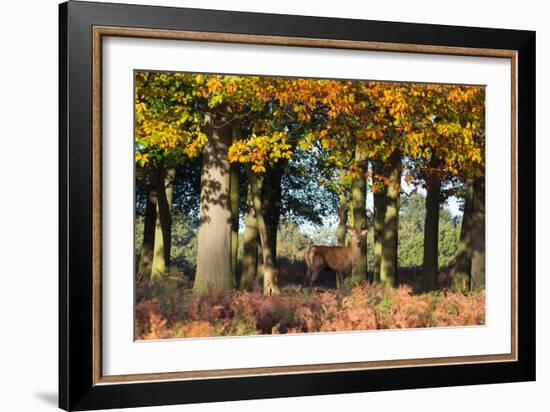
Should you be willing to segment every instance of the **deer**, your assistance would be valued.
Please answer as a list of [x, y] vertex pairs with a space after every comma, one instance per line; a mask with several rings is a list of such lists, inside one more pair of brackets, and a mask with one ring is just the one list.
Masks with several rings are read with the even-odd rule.
[[367, 229], [355, 229], [346, 225], [347, 232], [350, 237], [349, 242], [347, 246], [324, 246], [316, 245], [309, 247], [303, 256], [307, 266], [307, 273], [304, 282], [304, 286], [312, 286], [321, 271], [327, 268], [335, 272], [338, 277], [340, 285], [343, 285], [344, 275], [355, 263], [360, 256], [360, 250], [359, 246], [361, 238], [367, 233]]

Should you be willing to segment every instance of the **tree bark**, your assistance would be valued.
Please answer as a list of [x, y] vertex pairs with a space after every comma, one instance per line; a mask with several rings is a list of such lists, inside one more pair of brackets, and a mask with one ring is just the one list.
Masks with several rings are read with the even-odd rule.
[[472, 221], [472, 236], [471, 273], [471, 289], [476, 290], [485, 287], [485, 186], [483, 178], [477, 178], [474, 182], [474, 199]]
[[269, 238], [269, 243], [274, 264], [277, 265], [277, 235], [281, 212], [282, 202], [281, 184], [284, 167], [284, 163], [280, 162], [270, 168], [268, 172], [263, 176], [261, 189], [262, 199], [262, 205]]
[[465, 186], [465, 199], [463, 215], [459, 242], [457, 250], [454, 275], [452, 282], [452, 288], [456, 291], [460, 291], [465, 292], [471, 290], [471, 274], [472, 252], [473, 207], [474, 201], [474, 188], [472, 179], [467, 179]]
[[[351, 187], [351, 196], [354, 228], [358, 230], [362, 230], [366, 228], [367, 223], [366, 214], [366, 179], [365, 175], [367, 170], [367, 163], [366, 158], [362, 151], [356, 148], [355, 155], [355, 160], [356, 164], [359, 168], [359, 175], [352, 178]], [[360, 255], [353, 265], [351, 278], [353, 283], [357, 283], [366, 280], [367, 270], [367, 236], [362, 236], [360, 243]]]
[[258, 184], [256, 174], [252, 171], [248, 169], [248, 174], [252, 195], [252, 199], [256, 216], [261, 246], [263, 261], [263, 291], [264, 295], [270, 295], [279, 294], [280, 290], [278, 284], [278, 272], [273, 259], [272, 252], [272, 247], [269, 243], [270, 239], [263, 213], [261, 194]]
[[[348, 197], [346, 192], [347, 190], [345, 184], [346, 178], [345, 171], [341, 169], [339, 179], [339, 188], [340, 192], [339, 197], [339, 208], [338, 212], [339, 218], [336, 234], [337, 242], [339, 246], [345, 246], [346, 233], [347, 229], [348, 219]], [[339, 288], [341, 287], [340, 280], [339, 276], [336, 276], [336, 287]]]
[[199, 221], [197, 263], [197, 269], [193, 289], [196, 294], [204, 294], [231, 290], [234, 285], [234, 278], [231, 272], [231, 218], [230, 195], [230, 167], [227, 155], [232, 138], [232, 127], [229, 121], [230, 112], [222, 106], [215, 114], [206, 114], [206, 125], [208, 140], [204, 148], [201, 176], [200, 216]]
[[248, 184], [247, 199], [247, 211], [245, 224], [242, 262], [240, 284], [240, 288], [244, 290], [252, 290], [255, 284], [257, 276], [258, 252], [258, 231], [257, 222], [252, 201], [252, 192]]
[[[257, 257], [256, 276], [258, 284], [259, 285], [263, 285], [264, 277], [263, 256], [262, 246], [260, 236], [258, 231], [257, 244]], [[257, 224], [257, 219], [256, 222]]]
[[441, 180], [437, 172], [439, 163], [437, 159], [433, 153], [430, 163], [430, 169], [426, 173], [427, 196], [425, 202], [426, 211], [424, 233], [423, 266], [423, 290], [427, 292], [439, 289], [438, 241], [439, 239], [439, 218], [441, 190]]
[[159, 168], [159, 177], [157, 181], [157, 200], [154, 248], [151, 276], [151, 281], [155, 281], [161, 278], [165, 273], [170, 264], [171, 238], [172, 219], [171, 214], [173, 194], [173, 185], [176, 171], [174, 167], [167, 167], [162, 164]]
[[137, 280], [140, 281], [144, 280], [149, 281], [151, 277], [154, 249], [156, 213], [158, 198], [157, 187], [158, 171], [155, 169], [151, 169], [148, 174], [147, 181], [147, 193], [145, 214], [144, 221], [144, 228], [143, 239], [137, 271]]
[[[377, 190], [373, 192], [374, 210], [374, 257], [373, 280], [375, 282], [380, 282], [381, 252], [382, 254], [382, 238], [384, 230], [384, 225], [386, 209], [386, 191], [385, 186], [378, 185]], [[384, 170], [378, 161], [374, 165], [374, 174], [380, 177], [383, 177]]]
[[238, 240], [239, 218], [239, 163], [233, 163], [230, 167], [230, 192], [231, 214], [231, 272], [232, 276], [235, 280], [235, 284], [237, 284], [238, 275], [237, 271], [238, 255]]
[[337, 243], [341, 246], [345, 246], [346, 230], [347, 225], [348, 221], [348, 200], [346, 192], [345, 181], [345, 171], [341, 169], [339, 179], [339, 188], [340, 192], [339, 197], [339, 208], [338, 212], [339, 216], [339, 220], [336, 232]]
[[382, 238], [382, 245], [380, 269], [380, 281], [386, 285], [395, 286], [397, 278], [398, 234], [398, 222], [399, 200], [401, 188], [401, 156], [400, 152], [396, 150], [389, 158], [388, 173], [388, 183], [385, 190], [386, 204], [386, 210], [384, 218], [384, 226]]
[[[231, 216], [231, 271], [236, 285], [240, 283], [238, 269], [238, 242], [239, 238], [238, 234], [239, 228], [239, 214], [240, 170], [240, 163], [232, 163], [230, 166], [230, 194]], [[242, 138], [242, 132], [240, 123], [237, 121], [232, 121], [232, 141], [234, 142]]]

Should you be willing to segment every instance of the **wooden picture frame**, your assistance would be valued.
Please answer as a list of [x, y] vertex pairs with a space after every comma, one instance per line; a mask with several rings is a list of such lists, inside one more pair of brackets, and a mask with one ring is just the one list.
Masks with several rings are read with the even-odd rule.
[[[296, 16], [82, 2], [60, 4], [60, 65], [59, 76], [60, 98], [60, 153], [59, 338], [59, 406], [67, 410], [79, 410], [282, 397], [535, 380], [535, 32]], [[446, 55], [495, 57], [512, 60], [512, 103], [510, 110], [512, 137], [511, 177], [512, 189], [510, 224], [512, 231], [511, 352], [506, 354], [267, 367], [108, 376], [102, 375], [102, 205], [102, 171], [101, 40], [106, 36], [306, 47], [400, 52]]]

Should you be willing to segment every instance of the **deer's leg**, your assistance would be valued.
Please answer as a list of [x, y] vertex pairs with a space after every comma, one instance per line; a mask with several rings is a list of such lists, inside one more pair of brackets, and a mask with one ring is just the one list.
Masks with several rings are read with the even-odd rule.
[[314, 283], [317, 276], [316, 269], [314, 268], [312, 268], [310, 277], [309, 277], [308, 281], [308, 285], [309, 287], [313, 286]]
[[344, 282], [344, 275], [342, 271], [338, 271], [337, 273], [338, 281], [339, 281], [338, 288], [341, 288], [343, 286]]
[[322, 266], [316, 265], [314, 263], [312, 270], [310, 280], [310, 286], [313, 286], [319, 275], [319, 274], [323, 268]]
[[309, 248], [304, 255], [304, 261], [306, 265], [306, 274], [304, 278], [303, 286], [305, 287], [308, 285], [310, 277], [311, 277], [312, 265], [312, 259], [313, 249]]
[[308, 286], [308, 285], [310, 278], [311, 274], [311, 270], [309, 266], [308, 266], [306, 270], [306, 273], [303, 284], [304, 286]]
[[309, 286], [313, 286], [315, 281], [317, 280], [317, 278], [322, 270], [324, 269], [325, 265], [324, 259], [317, 255], [317, 256], [314, 255], [311, 259], [310, 275], [309, 280]]

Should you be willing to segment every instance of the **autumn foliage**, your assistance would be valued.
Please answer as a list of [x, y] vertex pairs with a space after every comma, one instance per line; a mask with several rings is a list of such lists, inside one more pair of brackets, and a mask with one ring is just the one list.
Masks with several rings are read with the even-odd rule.
[[152, 286], [141, 284], [138, 288], [138, 301], [136, 309], [136, 339], [153, 339], [274, 334], [341, 331], [483, 325], [485, 321], [485, 290], [465, 294], [452, 292], [448, 290], [414, 295], [410, 286], [404, 285], [397, 288], [371, 284], [367, 282], [353, 286], [349, 285], [339, 290], [310, 290], [290, 289], [281, 295], [265, 296], [259, 291], [234, 291], [229, 293], [200, 296], [193, 295], [189, 289], [178, 285], [173, 281], [168, 280], [163, 284]]
[[[476, 325], [485, 323], [485, 90], [484, 86], [339, 79], [310, 79], [286, 77], [137, 71], [135, 75], [135, 129], [136, 207], [144, 223], [137, 260], [136, 336], [140, 339], [251, 335]], [[345, 265], [352, 273], [339, 289], [328, 289], [319, 283], [302, 288], [296, 280], [304, 275], [303, 252], [292, 254], [292, 265], [302, 266], [286, 279], [284, 244], [278, 230], [285, 219], [306, 232], [311, 230], [311, 224], [333, 231], [341, 248], [346, 246], [346, 226], [366, 235], [358, 244], [357, 257]], [[171, 277], [171, 271], [181, 270], [173, 256], [185, 244], [185, 256], [196, 255], [196, 265], [180, 276]], [[189, 240], [177, 237], [176, 228], [184, 215], [196, 233], [196, 251]], [[407, 225], [407, 205], [414, 195], [424, 217]], [[442, 206], [454, 196], [462, 215], [446, 219]], [[334, 246], [326, 234], [314, 245]], [[454, 239], [442, 236], [450, 230], [446, 222], [452, 225]], [[420, 233], [413, 241], [406, 233]]]
[[[249, 130], [249, 136], [234, 142], [229, 152], [230, 161], [250, 165], [255, 172], [265, 172], [267, 164], [291, 158], [295, 148], [310, 149], [317, 144], [329, 152], [326, 160], [334, 166], [353, 168], [352, 152], [359, 145], [367, 157], [386, 160], [397, 147], [404, 155], [418, 159], [429, 159], [433, 150], [437, 149], [442, 160], [441, 173], [457, 174], [463, 172], [478, 173], [483, 169], [484, 125], [484, 87], [472, 86], [293, 78], [145, 72], [136, 72], [136, 162], [142, 166], [168, 158], [179, 160], [198, 156], [207, 139], [203, 129], [205, 112], [215, 110], [224, 105], [230, 107], [235, 119], [240, 120]], [[299, 139], [289, 136], [288, 124], [292, 122], [301, 131]]]

